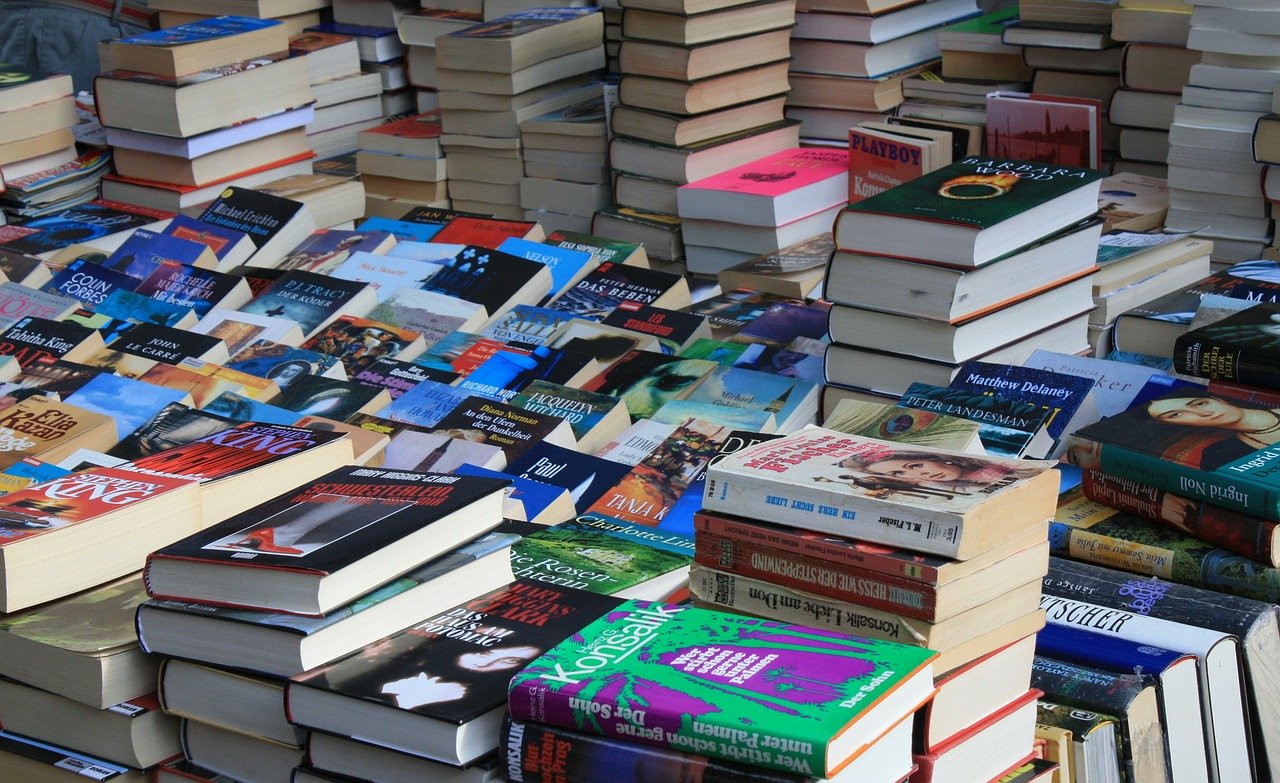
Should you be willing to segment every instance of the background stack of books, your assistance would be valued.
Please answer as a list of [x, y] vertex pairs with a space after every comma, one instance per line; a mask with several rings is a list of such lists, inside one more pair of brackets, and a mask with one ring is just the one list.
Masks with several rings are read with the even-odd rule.
[[398, 218], [416, 207], [449, 207], [446, 161], [440, 142], [442, 129], [438, 110], [391, 121], [361, 132], [356, 140], [359, 146], [355, 164], [366, 192], [364, 215]]
[[156, 12], [158, 27], [165, 28], [231, 12], [264, 19], [275, 19], [283, 24], [287, 35], [291, 36], [302, 32], [306, 28], [320, 23], [322, 13], [328, 13], [333, 0], [255, 0], [251, 3], [237, 3], [232, 9], [222, 0], [148, 0], [147, 6]]
[[[1277, 88], [1273, 91], [1272, 114], [1260, 121], [1255, 131], [1254, 150], [1255, 159], [1265, 163], [1263, 178], [1263, 192], [1265, 197], [1271, 204], [1271, 213], [1274, 222], [1277, 216], [1276, 203], [1280, 194], [1280, 145], [1276, 145], [1278, 127], [1275, 120], [1280, 114], [1280, 80], [1277, 80]], [[1270, 258], [1275, 258], [1278, 252], [1276, 243], [1273, 236], [1273, 245], [1265, 252]]]
[[303, 41], [307, 47], [327, 52], [327, 47], [342, 41], [341, 67], [330, 72], [335, 74], [317, 83], [311, 61], [315, 53], [307, 54], [312, 77], [315, 117], [307, 127], [309, 141], [319, 157], [327, 158], [348, 153], [355, 149], [355, 136], [360, 130], [382, 123], [382, 75], [362, 71], [361, 61], [371, 46], [369, 31], [376, 30], [381, 39], [399, 45], [394, 29], [367, 28], [333, 24], [314, 26], [290, 41], [291, 49], [299, 49], [298, 40]]
[[63, 74], [29, 73], [5, 90], [0, 101], [0, 122], [4, 129], [0, 134], [0, 179], [12, 181], [68, 163], [77, 157], [71, 128], [77, 121], [70, 76]]
[[538, 222], [549, 231], [564, 230], [579, 233], [589, 233], [592, 216], [598, 209], [612, 204], [611, 175], [608, 160], [608, 117], [611, 89], [601, 84], [600, 89], [577, 103], [521, 122], [520, 126], [525, 176], [520, 180], [521, 203], [525, 210], [525, 219]]

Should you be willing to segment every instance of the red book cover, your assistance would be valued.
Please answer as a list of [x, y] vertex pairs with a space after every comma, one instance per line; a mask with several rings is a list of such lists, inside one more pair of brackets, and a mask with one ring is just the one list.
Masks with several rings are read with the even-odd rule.
[[411, 116], [391, 122], [364, 131], [362, 133], [391, 136], [410, 139], [419, 139], [436, 138], [443, 133], [439, 109]]
[[1099, 100], [1032, 93], [1007, 93], [999, 92], [987, 97], [987, 155], [1018, 160], [1043, 162], [1082, 168], [1098, 168], [1101, 160], [1101, 131], [1102, 105]]
[[203, 483], [226, 478], [343, 437], [343, 433], [319, 431], [290, 426], [245, 422], [236, 426], [207, 436], [191, 443], [122, 464], [121, 469], [153, 476], [174, 476]]
[[531, 221], [521, 221], [490, 218], [456, 217], [451, 220], [432, 238], [431, 242], [473, 245], [494, 249], [509, 237], [525, 238], [537, 224]]
[[849, 129], [849, 157], [848, 161], [849, 179], [848, 194], [850, 203], [854, 203], [874, 194], [901, 184], [924, 174], [923, 141], [913, 143], [892, 138], [887, 134], [855, 127]]

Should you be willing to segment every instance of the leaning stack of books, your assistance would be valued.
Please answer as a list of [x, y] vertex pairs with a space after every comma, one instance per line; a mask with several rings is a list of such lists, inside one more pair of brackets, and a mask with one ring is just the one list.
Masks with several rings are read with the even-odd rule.
[[103, 44], [104, 72], [95, 81], [99, 118], [115, 151], [115, 173], [103, 179], [103, 197], [172, 212], [208, 203], [227, 185], [250, 187], [291, 174], [311, 172], [312, 153], [303, 127], [313, 115], [306, 59], [290, 57], [287, 33], [280, 22], [246, 17], [219, 17]]
[[1116, 171], [1137, 173], [1166, 178], [1169, 147], [1169, 130], [1178, 96], [1187, 84], [1191, 68], [1200, 61], [1201, 53], [1186, 47], [1190, 27], [1191, 7], [1180, 1], [1154, 5], [1134, 0], [1122, 0], [1113, 12], [1112, 36], [1125, 45], [1120, 72], [1121, 88], [1110, 98], [1109, 119], [1120, 128], [1119, 149], [1121, 157], [1116, 164]]
[[824, 293], [833, 302], [826, 365], [827, 383], [899, 396], [915, 381], [946, 387], [962, 363], [972, 359], [1019, 365], [1037, 347], [1071, 354], [1085, 349], [1091, 297], [1090, 276], [1095, 269], [1100, 222], [1094, 219], [1101, 171], [999, 159], [968, 158], [853, 204], [840, 213], [835, 228], [836, 251]]
[[4, 180], [12, 181], [68, 163], [77, 157], [71, 128], [77, 123], [70, 75], [64, 74], [29, 73], [11, 69], [4, 86], [0, 91], [0, 186]]
[[831, 2], [827, 0], [804, 0], [799, 6], [792, 37], [791, 90], [787, 97], [787, 117], [802, 120], [802, 137], [839, 142], [845, 139], [848, 128], [861, 122], [881, 120], [904, 101], [904, 81], [937, 61], [940, 53], [937, 34], [941, 26], [980, 13], [974, 0], [938, 0], [924, 4], [893, 2]]
[[1199, 230], [1202, 235], [1215, 241], [1215, 260], [1234, 261], [1256, 258], [1271, 241], [1273, 234], [1270, 208], [1257, 187], [1264, 168], [1253, 157], [1252, 136], [1259, 119], [1270, 111], [1270, 95], [1278, 79], [1272, 59], [1279, 36], [1258, 31], [1275, 31], [1280, 7], [1252, 10], [1194, 5], [1187, 48], [1202, 53], [1201, 74], [1229, 72], [1229, 83], [1206, 87], [1194, 74], [1175, 110], [1170, 132], [1169, 173], [1171, 192], [1167, 226], [1179, 230]]
[[697, 604], [937, 650], [933, 676], [939, 689], [932, 704], [918, 717], [914, 751], [925, 780], [943, 780], [968, 765], [966, 779], [993, 780], [1031, 756], [1036, 692], [1029, 689], [1035, 632], [1042, 626], [1041, 583], [1048, 561], [1047, 526], [1057, 496], [1057, 473], [1045, 462], [993, 458], [869, 438], [821, 428], [808, 428], [787, 437], [762, 442], [727, 456], [709, 467], [702, 511], [698, 515], [690, 588]]
[[[314, 98], [315, 117], [307, 126], [308, 140], [318, 157], [327, 158], [351, 152], [355, 149], [355, 135], [362, 129], [378, 123], [382, 117], [380, 98], [382, 90], [380, 75], [361, 71], [361, 48], [366, 45], [363, 37], [356, 37], [365, 32], [365, 28], [350, 29], [336, 24], [314, 26], [290, 39], [290, 49], [306, 57]], [[397, 41], [394, 30], [384, 31], [390, 40]]]
[[690, 272], [713, 273], [761, 254], [770, 253], [828, 231], [839, 210], [848, 203], [849, 153], [841, 149], [792, 147], [682, 186], [675, 193], [684, 240], [687, 266]]
[[470, 27], [436, 39], [436, 75], [440, 96], [444, 148], [449, 158], [450, 193], [456, 208], [522, 220], [525, 209], [521, 204], [520, 181], [524, 176], [524, 163], [520, 145], [520, 122], [575, 103], [600, 89], [589, 85], [604, 66], [602, 17], [595, 8], [566, 8], [529, 10]]
[[433, 111], [399, 119], [362, 131], [357, 138], [359, 149], [356, 156], [356, 165], [366, 192], [365, 215], [398, 218], [416, 206], [449, 208], [446, 162], [440, 143], [441, 128], [439, 111]]
[[550, 230], [563, 230], [589, 234], [592, 215], [599, 209], [612, 204], [611, 175], [608, 156], [607, 87], [601, 84], [597, 91], [577, 103], [521, 122], [520, 126], [525, 175], [520, 181], [521, 204], [525, 210], [525, 219], [536, 221]]

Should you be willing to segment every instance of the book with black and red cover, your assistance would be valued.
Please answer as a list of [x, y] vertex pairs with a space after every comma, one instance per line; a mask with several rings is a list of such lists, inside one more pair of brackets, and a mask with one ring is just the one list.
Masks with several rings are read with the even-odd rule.
[[548, 305], [551, 309], [564, 311], [589, 320], [601, 320], [625, 301], [656, 307], [678, 309], [690, 305], [688, 283], [682, 276], [670, 272], [606, 262], [599, 266]]
[[698, 339], [711, 338], [711, 331], [706, 317], [694, 313], [678, 311], [623, 301], [620, 306], [604, 318], [601, 323], [656, 337], [664, 353], [676, 354]]
[[217, 337], [159, 324], [141, 323], [132, 327], [111, 342], [110, 349], [171, 364], [176, 364], [187, 358], [223, 363], [228, 357], [225, 343]]
[[56, 251], [73, 244], [103, 239], [173, 217], [174, 213], [106, 200], [98, 200], [71, 207], [51, 215], [30, 220], [21, 225], [26, 229], [36, 229], [35, 233], [4, 243], [4, 249], [14, 252], [35, 255]]
[[420, 624], [337, 661], [294, 678], [286, 686], [287, 709], [295, 724], [362, 740], [411, 754], [456, 763], [472, 761], [496, 748], [500, 723], [506, 710], [508, 684], [518, 669], [621, 603], [619, 599], [539, 582], [517, 582], [445, 611]]
[[351, 444], [344, 434], [284, 425], [243, 422], [180, 445], [123, 463], [120, 468], [145, 475], [177, 477], [200, 482], [203, 516], [207, 524], [215, 523], [251, 507], [264, 493], [278, 488], [282, 476], [295, 483], [303, 483], [350, 461], [353, 456]]
[[149, 477], [119, 468], [99, 467], [73, 473], [12, 492], [0, 499], [0, 611], [11, 612], [84, 590], [139, 569], [148, 552], [198, 530], [201, 523], [196, 484], [181, 478]]
[[376, 304], [376, 294], [373, 287], [363, 282], [344, 280], [303, 270], [290, 270], [281, 275], [252, 300], [240, 308], [244, 312], [273, 316], [281, 316], [297, 322], [307, 337], [314, 335], [341, 315], [363, 315]]
[[14, 357], [24, 371], [36, 362], [42, 360], [51, 361], [61, 359], [74, 362], [102, 347], [102, 339], [98, 330], [73, 322], [31, 317], [26, 317], [0, 333], [0, 355]]
[[313, 217], [302, 202], [235, 186], [229, 186], [205, 210], [199, 217], [200, 221], [247, 234], [257, 249], [250, 258], [250, 263], [257, 266], [274, 266], [286, 253], [317, 228]]
[[344, 466], [150, 555], [144, 575], [150, 596], [309, 615], [322, 615], [499, 524], [504, 482], [486, 478]]

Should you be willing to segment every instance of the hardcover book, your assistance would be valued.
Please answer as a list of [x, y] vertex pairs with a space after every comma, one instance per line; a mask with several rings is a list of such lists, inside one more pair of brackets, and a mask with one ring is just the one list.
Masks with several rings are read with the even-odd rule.
[[[787, 772], [827, 777], [840, 771], [930, 697], [932, 651], [691, 607], [631, 600], [594, 622], [523, 669], [512, 681], [509, 700], [512, 717], [665, 747], [695, 747], [713, 757], [737, 760], [743, 749], [762, 746], [775, 750], [748, 754], [752, 764]], [[735, 743], [695, 742], [699, 725], [708, 731], [739, 732]], [[643, 693], [639, 703], [618, 696], [618, 685]], [[773, 698], [761, 700], [761, 690], [767, 690]]]
[[1101, 159], [1103, 106], [1100, 100], [1033, 93], [997, 93], [987, 96], [987, 152], [992, 156], [1017, 160], [1047, 160], [1059, 165], [1086, 168], [1097, 168]]
[[315, 482], [285, 493], [151, 554], [144, 574], [150, 596], [318, 616], [327, 613], [405, 571], [419, 565], [486, 531], [500, 521], [503, 482], [491, 479], [393, 471], [347, 465], [317, 478]]
[[1059, 482], [1044, 462], [977, 457], [856, 437], [814, 427], [731, 454], [708, 470], [704, 508], [739, 515], [746, 509], [768, 521], [966, 560], [1051, 516]]
[[680, 218], [695, 218], [758, 226], [780, 226], [818, 212], [848, 200], [849, 156], [848, 151], [829, 148], [796, 148], [781, 151], [761, 159], [682, 186], [677, 191]]
[[[364, 650], [289, 680], [286, 691], [289, 713], [298, 724], [347, 736], [355, 735], [401, 752], [462, 764], [491, 752], [496, 746], [498, 728], [506, 711], [508, 686], [515, 671], [598, 617], [617, 608], [621, 602], [615, 598], [547, 584], [519, 581], [435, 615], [425, 622], [379, 642], [374, 655]], [[358, 718], [362, 714], [378, 718], [372, 722]]]

